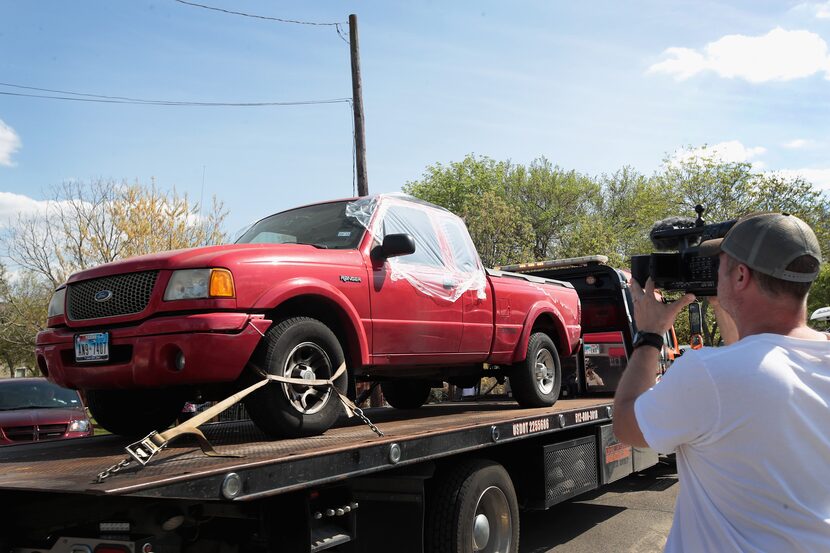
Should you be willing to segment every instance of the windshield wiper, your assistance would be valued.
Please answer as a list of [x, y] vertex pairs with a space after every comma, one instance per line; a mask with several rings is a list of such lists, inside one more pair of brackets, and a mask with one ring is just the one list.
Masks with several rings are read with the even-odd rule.
[[328, 247], [326, 244], [318, 243], [311, 243], [297, 242], [298, 245], [309, 245], [318, 249], [328, 249]]

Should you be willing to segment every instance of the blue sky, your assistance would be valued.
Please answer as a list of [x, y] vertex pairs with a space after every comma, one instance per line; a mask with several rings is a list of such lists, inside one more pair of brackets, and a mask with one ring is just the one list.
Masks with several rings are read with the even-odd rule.
[[[359, 15], [370, 192], [397, 191], [405, 182], [419, 178], [428, 164], [461, 160], [468, 152], [523, 163], [543, 155], [563, 167], [594, 175], [631, 165], [647, 174], [657, 169], [664, 157], [682, 147], [710, 144], [726, 159], [751, 161], [760, 169], [803, 175], [817, 185], [830, 190], [830, 2], [745, 1], [722, 3], [702, 1], [351, 2], [270, 2], [262, 0], [203, 0], [203, 4], [267, 16], [321, 22], [346, 22], [349, 12]], [[229, 211], [225, 229], [232, 232], [255, 218], [299, 204], [353, 195], [351, 114], [348, 104], [252, 108], [211, 108], [82, 103], [0, 95], [0, 225], [17, 213], [40, 208], [51, 187], [72, 179], [112, 178], [155, 183], [200, 198], [216, 194]], [[331, 26], [292, 25], [218, 13], [168, 0], [0, 1], [0, 83], [142, 99], [229, 102], [321, 100], [351, 96], [348, 47]], [[0, 92], [22, 93], [27, 90], [0, 85]]]

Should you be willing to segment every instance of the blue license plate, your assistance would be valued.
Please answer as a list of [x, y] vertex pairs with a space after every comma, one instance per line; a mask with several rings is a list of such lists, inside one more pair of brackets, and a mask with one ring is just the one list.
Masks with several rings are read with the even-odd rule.
[[96, 333], [87, 333], [75, 335], [75, 356], [76, 362], [82, 362], [103, 361], [109, 359], [109, 335], [106, 331]]

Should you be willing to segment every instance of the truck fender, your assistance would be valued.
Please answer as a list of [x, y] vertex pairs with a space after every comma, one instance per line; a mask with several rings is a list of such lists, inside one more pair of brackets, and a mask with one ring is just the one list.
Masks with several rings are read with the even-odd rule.
[[558, 308], [550, 302], [546, 301], [540, 301], [533, 305], [529, 311], [524, 324], [520, 338], [515, 349], [512, 362], [516, 363], [524, 360], [527, 353], [528, 343], [534, 326], [539, 318], [549, 314], [557, 334], [551, 337], [558, 348], [560, 353], [570, 355], [572, 348], [568, 340], [566, 331], [562, 315]]
[[359, 348], [359, 360], [361, 365], [367, 365], [369, 361], [369, 354], [368, 339], [359, 314], [346, 296], [334, 286], [327, 282], [317, 279], [305, 277], [300, 277], [281, 281], [275, 286], [261, 296], [256, 302], [255, 309], [262, 309], [269, 310], [277, 308], [288, 300], [300, 296], [308, 295], [322, 297], [336, 304], [346, 319], [356, 337]]

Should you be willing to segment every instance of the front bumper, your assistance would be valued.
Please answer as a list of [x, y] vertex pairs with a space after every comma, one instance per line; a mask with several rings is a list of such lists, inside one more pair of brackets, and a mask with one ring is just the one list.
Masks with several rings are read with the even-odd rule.
[[[151, 388], [233, 381], [239, 376], [271, 322], [260, 315], [229, 313], [205, 313], [153, 318], [134, 326], [109, 328], [103, 327], [87, 328], [81, 331], [64, 328], [50, 328], [37, 335], [36, 355], [41, 371], [60, 386], [78, 389], [110, 389]], [[95, 332], [105, 330], [110, 334], [110, 358], [107, 362], [75, 362], [74, 337], [78, 332]], [[184, 355], [185, 365], [180, 371], [176, 366], [176, 359], [180, 353]]]

